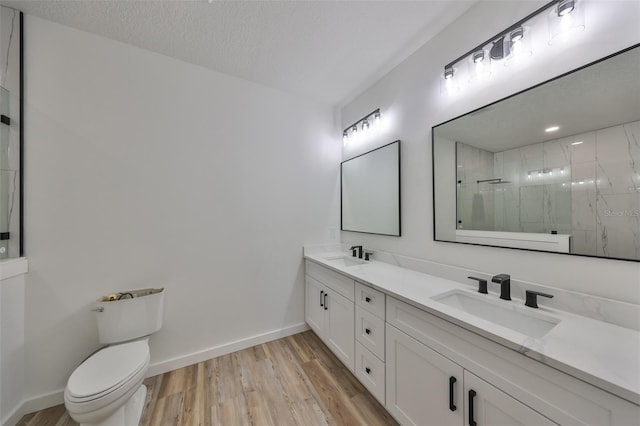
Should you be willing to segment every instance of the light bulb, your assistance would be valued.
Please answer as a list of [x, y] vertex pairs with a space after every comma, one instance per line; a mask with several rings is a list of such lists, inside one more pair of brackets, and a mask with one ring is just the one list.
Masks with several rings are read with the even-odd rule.
[[557, 16], [560, 17], [565, 16], [572, 12], [575, 8], [575, 0], [563, 0], [558, 3], [557, 8]]
[[453, 67], [445, 67], [444, 76], [444, 78], [448, 80], [454, 77], [454, 71]]

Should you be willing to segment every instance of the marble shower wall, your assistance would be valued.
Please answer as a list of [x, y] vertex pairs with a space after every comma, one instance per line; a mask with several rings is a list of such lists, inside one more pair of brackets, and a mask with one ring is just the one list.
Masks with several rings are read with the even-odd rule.
[[600, 256], [635, 259], [640, 261], [640, 121], [595, 131], [596, 221], [596, 254]]
[[521, 232], [571, 234], [571, 218], [570, 155], [565, 146], [557, 141], [551, 141], [495, 153], [494, 170], [512, 184], [507, 184], [496, 190], [496, 230], [508, 232]]
[[571, 218], [572, 252], [578, 254], [640, 260], [640, 121], [636, 121], [549, 142], [569, 155], [571, 167]]
[[19, 204], [20, 194], [20, 78], [20, 12], [6, 7], [0, 7], [0, 112], [11, 119], [10, 125], [0, 124], [0, 233], [10, 232], [10, 240], [0, 240], [0, 259], [11, 257], [18, 257], [20, 253], [20, 208]]
[[[458, 215], [466, 229], [480, 229], [511, 232], [557, 233], [572, 235], [572, 253], [596, 256], [640, 260], [640, 120], [603, 129], [514, 149], [493, 153], [457, 142], [459, 183], [458, 188]], [[473, 196], [478, 191], [485, 202], [484, 211], [487, 216], [483, 228], [473, 227], [472, 218]], [[511, 183], [501, 185], [475, 184], [476, 179], [500, 178]]]

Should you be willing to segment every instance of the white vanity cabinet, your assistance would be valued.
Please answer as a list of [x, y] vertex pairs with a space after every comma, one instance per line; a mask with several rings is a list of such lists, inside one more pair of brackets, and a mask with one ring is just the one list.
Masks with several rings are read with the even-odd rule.
[[463, 368], [435, 351], [392, 326], [387, 326], [387, 357], [389, 366], [387, 380], [387, 408], [395, 418], [403, 424], [434, 424], [446, 426], [481, 425], [555, 425], [551, 421]]
[[463, 368], [394, 327], [387, 325], [387, 362], [388, 366], [386, 380], [387, 392], [386, 409], [402, 424], [413, 424], [418, 425], [429, 424], [445, 426], [461, 425], [463, 421]]
[[381, 404], [385, 405], [385, 386], [386, 370], [385, 359], [385, 294], [356, 281], [356, 295], [355, 299], [356, 307], [355, 324], [356, 346], [356, 362], [355, 375], [361, 382]]
[[524, 354], [526, 346], [519, 353], [465, 327], [446, 320], [409, 298], [397, 299], [380, 287], [372, 288], [317, 262], [306, 261], [305, 321], [371, 393], [402, 425], [555, 425], [639, 426], [640, 422], [640, 406], [621, 398]]
[[387, 361], [386, 409], [402, 424], [485, 425], [637, 425], [640, 418], [640, 407], [504, 347], [478, 335], [397, 299], [387, 297], [386, 353]]
[[544, 426], [556, 424], [539, 413], [466, 370], [463, 377], [464, 387], [464, 424], [481, 426], [498, 425], [520, 426], [539, 425]]
[[355, 348], [354, 323], [355, 307], [353, 299], [354, 295], [354, 281], [346, 277], [311, 262], [306, 262], [305, 315], [306, 322], [344, 364], [353, 372], [355, 367]]

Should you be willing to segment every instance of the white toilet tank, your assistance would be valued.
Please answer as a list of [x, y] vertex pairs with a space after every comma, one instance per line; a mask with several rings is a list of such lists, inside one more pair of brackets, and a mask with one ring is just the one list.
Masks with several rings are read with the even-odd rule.
[[[129, 290], [115, 295], [104, 297], [94, 303], [94, 310], [97, 318], [99, 342], [105, 344], [117, 343], [135, 339], [149, 335], [159, 330], [162, 326], [165, 289], [148, 289]], [[116, 300], [109, 300], [115, 296]]]

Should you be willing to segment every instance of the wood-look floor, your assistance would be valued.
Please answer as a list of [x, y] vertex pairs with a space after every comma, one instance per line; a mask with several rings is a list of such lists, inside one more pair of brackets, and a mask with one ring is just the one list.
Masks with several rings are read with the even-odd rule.
[[[140, 424], [145, 426], [168, 425], [192, 426], [201, 425], [305, 425], [396, 425], [395, 421], [328, 349], [311, 330], [146, 379], [144, 383], [148, 389], [146, 404]], [[57, 426], [78, 425], [69, 416], [63, 404], [24, 416], [17, 426]]]

